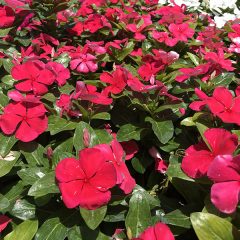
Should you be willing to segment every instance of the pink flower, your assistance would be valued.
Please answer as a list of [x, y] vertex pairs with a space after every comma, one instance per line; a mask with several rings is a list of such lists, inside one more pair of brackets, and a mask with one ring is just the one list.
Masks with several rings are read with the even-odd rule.
[[160, 173], [165, 174], [167, 170], [168, 166], [168, 162], [167, 164], [166, 161], [162, 159], [161, 155], [157, 149], [154, 146], [149, 149], [149, 153], [155, 160], [155, 170], [159, 171]]
[[143, 20], [143, 22], [139, 27], [139, 22], [138, 24], [132, 23], [127, 25], [126, 28], [128, 30], [134, 33], [134, 39], [139, 40], [140, 40], [140, 41], [145, 39], [146, 37], [142, 32], [144, 31], [146, 27], [152, 24], [151, 17], [150, 15], [143, 15], [141, 19], [142, 22]]
[[230, 155], [218, 155], [209, 167], [208, 172], [208, 177], [215, 182], [214, 183], [211, 189], [211, 201], [220, 211], [228, 214], [233, 213], [236, 209], [237, 205], [239, 201], [240, 191], [240, 155], [233, 157]]
[[224, 129], [217, 128], [213, 128], [205, 131], [203, 135], [211, 148], [210, 150], [207, 145], [202, 141], [197, 144], [193, 145], [186, 149], [184, 158], [181, 166], [183, 171], [190, 177], [194, 178], [198, 178], [202, 177], [207, 174], [208, 169], [210, 165], [216, 156], [219, 155], [232, 154], [236, 149], [238, 145], [238, 138], [236, 134], [232, 134]]
[[0, 232], [2, 232], [12, 220], [7, 216], [3, 215], [0, 215]]
[[67, 79], [71, 78], [70, 77], [70, 73], [69, 69], [65, 68], [61, 63], [53, 62], [49, 62], [46, 64], [46, 68], [51, 71], [54, 75], [55, 76], [55, 80], [59, 86], [62, 86], [66, 84]]
[[111, 143], [111, 146], [110, 146], [106, 144], [100, 144], [93, 147], [96, 148], [100, 150], [102, 156], [112, 162], [116, 170], [117, 174], [117, 183], [124, 192], [125, 194], [129, 194], [132, 191], [136, 184], [134, 179], [131, 176], [125, 163], [123, 159], [124, 155], [124, 153], [123, 149], [121, 145], [118, 141], [114, 139]]
[[2, 6], [4, 7], [0, 7], [0, 20], [1, 18], [0, 24], [0, 28], [6, 28], [11, 27], [15, 19], [15, 14], [13, 10], [13, 9], [8, 6]]
[[41, 95], [47, 92], [48, 90], [48, 86], [52, 84], [54, 82], [55, 78], [54, 74], [49, 70], [48, 70], [43, 62], [37, 60], [35, 61], [29, 61], [19, 65], [14, 66], [12, 69], [11, 73], [13, 78], [19, 82], [19, 83], [15, 84], [16, 89], [22, 92], [29, 92], [34, 91], [32, 92], [36, 95]]
[[108, 21], [105, 17], [105, 16], [98, 14], [90, 14], [87, 19], [84, 23], [84, 30], [87, 30], [91, 32], [92, 33], [94, 33], [100, 29], [104, 27], [106, 27], [110, 29], [112, 28], [111, 24]]
[[98, 69], [98, 66], [96, 62], [95, 63], [96, 57], [90, 54], [86, 54], [78, 53], [80, 54], [75, 54], [71, 61], [70, 62], [70, 68], [79, 72], [85, 73], [94, 72]]
[[59, 162], [56, 168], [56, 179], [57, 179], [59, 188], [61, 192], [63, 201], [65, 205], [69, 208], [74, 208], [78, 206], [88, 209], [96, 209], [108, 203], [111, 197], [111, 192], [108, 190], [116, 185], [116, 172], [114, 167], [112, 163], [107, 160], [104, 155], [101, 154], [101, 151], [95, 148], [88, 148], [80, 151], [79, 154], [79, 160], [72, 158], [65, 158]]
[[147, 228], [139, 237], [134, 239], [135, 240], [173, 240], [175, 239], [171, 231], [167, 225], [163, 223], [159, 222], [153, 226]]
[[9, 104], [4, 108], [4, 112], [0, 119], [0, 125], [2, 130], [6, 135], [15, 133], [15, 137], [20, 140], [24, 142], [29, 142], [35, 139], [47, 129], [48, 125], [48, 120], [46, 114], [46, 110], [43, 104], [39, 102], [18, 101], [20, 102], [14, 102]]
[[173, 36], [175, 38], [179, 40], [180, 41], [187, 42], [188, 40], [188, 38], [192, 38], [194, 34], [194, 30], [192, 28], [191, 29], [187, 23], [177, 24], [171, 23], [169, 26], [169, 30]]
[[100, 75], [100, 80], [103, 82], [110, 84], [110, 86], [106, 87], [105, 90], [114, 94], [118, 94], [122, 92], [127, 84], [127, 72], [124, 68], [118, 67], [117, 68], [112, 74], [105, 72]]

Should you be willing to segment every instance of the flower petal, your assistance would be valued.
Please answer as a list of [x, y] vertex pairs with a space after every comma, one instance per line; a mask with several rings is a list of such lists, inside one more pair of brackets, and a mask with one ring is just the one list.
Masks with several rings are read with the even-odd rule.
[[217, 183], [212, 186], [211, 191], [211, 200], [214, 205], [222, 212], [229, 214], [234, 212], [236, 209], [239, 199], [240, 187], [240, 183], [236, 181], [230, 181], [232, 182], [227, 182]]

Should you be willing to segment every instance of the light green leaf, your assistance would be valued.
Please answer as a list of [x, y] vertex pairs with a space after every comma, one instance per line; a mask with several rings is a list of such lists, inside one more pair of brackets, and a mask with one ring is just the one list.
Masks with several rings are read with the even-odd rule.
[[17, 200], [14, 205], [12, 211], [11, 209], [11, 214], [16, 217], [23, 220], [33, 219], [35, 217], [35, 213], [36, 209], [35, 205], [34, 205], [23, 199], [24, 200]]
[[13, 167], [20, 156], [20, 153], [15, 151], [11, 151], [5, 158], [0, 157], [0, 177], [4, 176], [5, 175], [10, 172]]
[[240, 234], [238, 230], [228, 221], [209, 213], [195, 212], [197, 213], [192, 213], [190, 217], [193, 227], [197, 235], [199, 240], [239, 240], [240, 238]]
[[27, 220], [25, 221], [19, 225], [10, 233], [3, 239], [5, 240], [32, 240], [37, 231], [38, 227], [38, 221], [36, 220]]

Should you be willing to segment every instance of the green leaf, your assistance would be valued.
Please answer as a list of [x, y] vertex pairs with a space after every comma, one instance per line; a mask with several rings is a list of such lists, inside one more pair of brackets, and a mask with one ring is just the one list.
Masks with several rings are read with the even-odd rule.
[[17, 200], [11, 211], [11, 214], [16, 217], [23, 220], [33, 219], [35, 217], [35, 213], [36, 209], [35, 205], [34, 205], [23, 199], [24, 200]]
[[13, 167], [20, 156], [20, 153], [15, 151], [11, 151], [7, 156], [3, 158], [1, 156], [0, 159], [0, 177], [4, 176], [5, 175], [10, 172]]
[[42, 165], [47, 167], [49, 166], [49, 162], [45, 155], [45, 151], [44, 147], [36, 142], [25, 143], [21, 142], [20, 144], [19, 142], [19, 147], [22, 153], [26, 159], [30, 167], [31, 166], [42, 166]]
[[12, 68], [14, 65], [12, 62], [12, 60], [8, 58], [4, 59], [2, 59], [3, 63], [3, 66], [5, 70], [9, 73], [10, 73]]
[[9, 153], [12, 148], [17, 141], [17, 140], [13, 134], [13, 136], [9, 136], [3, 135], [1, 132], [0, 135], [0, 154], [2, 157], [6, 157]]
[[99, 144], [108, 144], [113, 140], [113, 136], [110, 134], [104, 129], [96, 129], [95, 132], [96, 135], [98, 140], [99, 140]]
[[24, 168], [17, 172], [18, 175], [22, 180], [25, 186], [26, 185], [32, 185], [38, 180], [44, 176], [46, 175], [47, 171], [48, 170], [42, 167], [31, 167], [29, 168]]
[[189, 52], [187, 52], [188, 57], [189, 57], [196, 67], [197, 66], [199, 65], [199, 58], [195, 55]]
[[49, 119], [48, 127], [48, 131], [50, 131], [50, 134], [53, 135], [54, 135], [60, 132], [70, 130], [76, 129], [75, 128], [77, 124], [76, 122], [69, 121], [63, 118], [61, 118], [57, 116], [50, 116]]
[[8, 36], [8, 34], [13, 27], [9, 27], [11, 28], [6, 28], [0, 29], [0, 37], [5, 37], [7, 34]]
[[80, 209], [81, 216], [82, 216], [85, 222], [89, 228], [93, 230], [97, 228], [103, 220], [106, 214], [107, 210], [107, 206], [104, 206], [95, 210], [89, 210], [81, 208]]
[[230, 72], [225, 72], [227, 73], [222, 73], [216, 77], [212, 79], [211, 78], [212, 87], [213, 89], [217, 87], [218, 86], [227, 86], [232, 82], [236, 80], [235, 74]]
[[95, 119], [110, 120], [111, 119], [111, 115], [110, 114], [106, 112], [101, 112], [103, 113], [98, 113], [94, 115], [91, 119]]
[[152, 124], [152, 128], [159, 141], [164, 144], [165, 144], [173, 137], [174, 131], [174, 127], [172, 121], [169, 120], [165, 121], [158, 122], [147, 116], [146, 121], [148, 121]]
[[5, 75], [1, 80], [3, 83], [9, 86], [14, 86], [12, 85], [16, 82], [15, 81], [11, 75]]
[[9, 200], [4, 196], [5, 195], [0, 194], [0, 211], [2, 211], [4, 209], [8, 208], [8, 207], [10, 204]]
[[141, 190], [134, 190], [131, 198], [129, 204], [129, 209], [128, 213], [126, 217], [126, 221], [125, 222], [127, 231], [131, 233], [132, 237], [136, 237], [141, 233], [150, 225], [151, 225], [151, 217], [150, 206], [148, 200]]
[[61, 223], [59, 218], [51, 218], [44, 222], [37, 232], [35, 238], [35, 240], [63, 240], [66, 238], [68, 229], [67, 228], [66, 226], [65, 226]]
[[192, 213], [190, 217], [193, 227], [197, 235], [199, 240], [239, 240], [240, 238], [240, 234], [236, 228], [229, 222], [228, 221], [209, 213], [195, 212], [197, 213]]
[[50, 193], [59, 193], [59, 190], [55, 182], [55, 173], [53, 172], [47, 174], [35, 182], [31, 188], [29, 189], [28, 194], [30, 196], [40, 197], [46, 195]]
[[140, 140], [141, 138], [141, 134], [144, 129], [137, 127], [131, 124], [127, 124], [122, 126], [121, 127], [117, 133], [117, 138], [119, 142], [132, 140], [132, 139], [136, 140]]
[[76, 150], [76, 152], [85, 148], [86, 147], [84, 144], [84, 133], [85, 131], [88, 132], [89, 136], [89, 146], [87, 147], [92, 147], [95, 145], [99, 144], [99, 141], [94, 131], [90, 126], [90, 125], [82, 121], [82, 122], [79, 123], [76, 128], [73, 139], [73, 144]]
[[10, 233], [3, 239], [6, 240], [29, 240], [33, 239], [34, 235], [36, 234], [38, 227], [38, 221], [36, 220], [27, 220], [25, 221], [19, 225]]
[[125, 47], [121, 50], [120, 51], [116, 50], [116, 52], [117, 52], [115, 56], [118, 61], [121, 61], [126, 57], [133, 51], [134, 47], [135, 46], [133, 42], [128, 42], [127, 46]]

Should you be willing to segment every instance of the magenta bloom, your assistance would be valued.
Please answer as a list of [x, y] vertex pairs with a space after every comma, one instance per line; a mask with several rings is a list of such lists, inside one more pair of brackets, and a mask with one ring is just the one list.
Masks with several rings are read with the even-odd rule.
[[217, 155], [221, 155], [232, 154], [236, 149], [238, 145], [238, 139], [237, 135], [231, 133], [224, 129], [217, 128], [213, 128], [205, 131], [204, 136], [211, 148], [211, 151], [206, 144], [202, 141], [197, 144], [193, 145], [186, 149], [184, 158], [181, 165], [182, 169], [189, 177], [196, 178], [202, 177], [207, 174], [208, 169], [210, 165], [214, 159]]
[[194, 34], [194, 30], [192, 28], [191, 29], [187, 23], [177, 24], [171, 23], [169, 26], [169, 30], [172, 34], [174, 38], [178, 39], [180, 41], [187, 42], [188, 40], [188, 38], [192, 38]]
[[107, 159], [112, 162], [116, 170], [117, 174], [117, 183], [124, 192], [126, 194], [131, 193], [136, 184], [135, 180], [132, 178], [125, 163], [123, 159], [124, 155], [124, 153], [123, 149], [121, 145], [116, 139], [111, 142], [111, 146], [110, 146], [106, 144], [100, 144], [95, 146], [94, 148], [96, 148], [100, 150], [102, 155]]
[[214, 160], [210, 166], [208, 172], [208, 177], [215, 182], [214, 183], [211, 189], [211, 200], [214, 205], [221, 211], [228, 214], [233, 213], [236, 209], [237, 205], [239, 201], [240, 191], [240, 155], [236, 156], [237, 157], [232, 157], [232, 155], [218, 155]]
[[96, 58], [96, 57], [90, 54], [85, 54], [79, 53], [81, 54], [75, 54], [70, 63], [70, 68], [79, 72], [85, 73], [94, 72], [98, 69], [97, 63], [95, 62]]
[[4, 7], [0, 7], [0, 20], [1, 18], [0, 24], [0, 28], [4, 28], [11, 27], [15, 19], [15, 14], [13, 10], [13, 9], [8, 6], [2, 6]]
[[20, 140], [24, 142], [29, 142], [35, 139], [47, 129], [48, 125], [48, 120], [46, 114], [46, 110], [43, 104], [38, 102], [27, 102], [28, 99], [26, 99], [26, 102], [14, 102], [9, 104], [4, 108], [4, 112], [0, 119], [0, 123], [2, 131], [6, 134], [11, 134], [15, 133], [15, 137]]
[[70, 76], [70, 72], [69, 69], [64, 67], [61, 63], [53, 62], [49, 62], [46, 64], [46, 68], [50, 70], [54, 75], [55, 76], [55, 80], [59, 86], [62, 86], [66, 84], [68, 78], [69, 80]]
[[20, 65], [17, 65], [13, 67], [11, 73], [13, 78], [18, 81], [18, 83], [14, 85], [16, 89], [22, 92], [29, 92], [34, 91], [32, 92], [36, 95], [41, 95], [47, 92], [48, 90], [48, 86], [52, 84], [53, 83], [55, 79], [55, 75], [49, 70], [48, 70], [43, 62], [37, 60], [35, 61], [29, 61], [24, 63]]
[[101, 151], [95, 148], [89, 148], [79, 151], [79, 160], [72, 158], [66, 158], [59, 162], [56, 168], [56, 177], [62, 196], [63, 201], [68, 208], [74, 208], [78, 206], [88, 209], [96, 209], [108, 203], [111, 197], [111, 192], [108, 190], [116, 185], [116, 172], [114, 167], [112, 163], [107, 161], [104, 155], [101, 154]]
[[175, 239], [171, 231], [167, 225], [163, 223], [160, 222], [155, 225], [147, 228], [138, 238], [135, 238], [135, 240], [173, 240]]
[[105, 90], [114, 94], [118, 94], [122, 92], [127, 84], [127, 71], [124, 69], [120, 67], [118, 67], [112, 74], [105, 72], [100, 75], [100, 80], [103, 82], [110, 84], [110, 86], [106, 87]]

